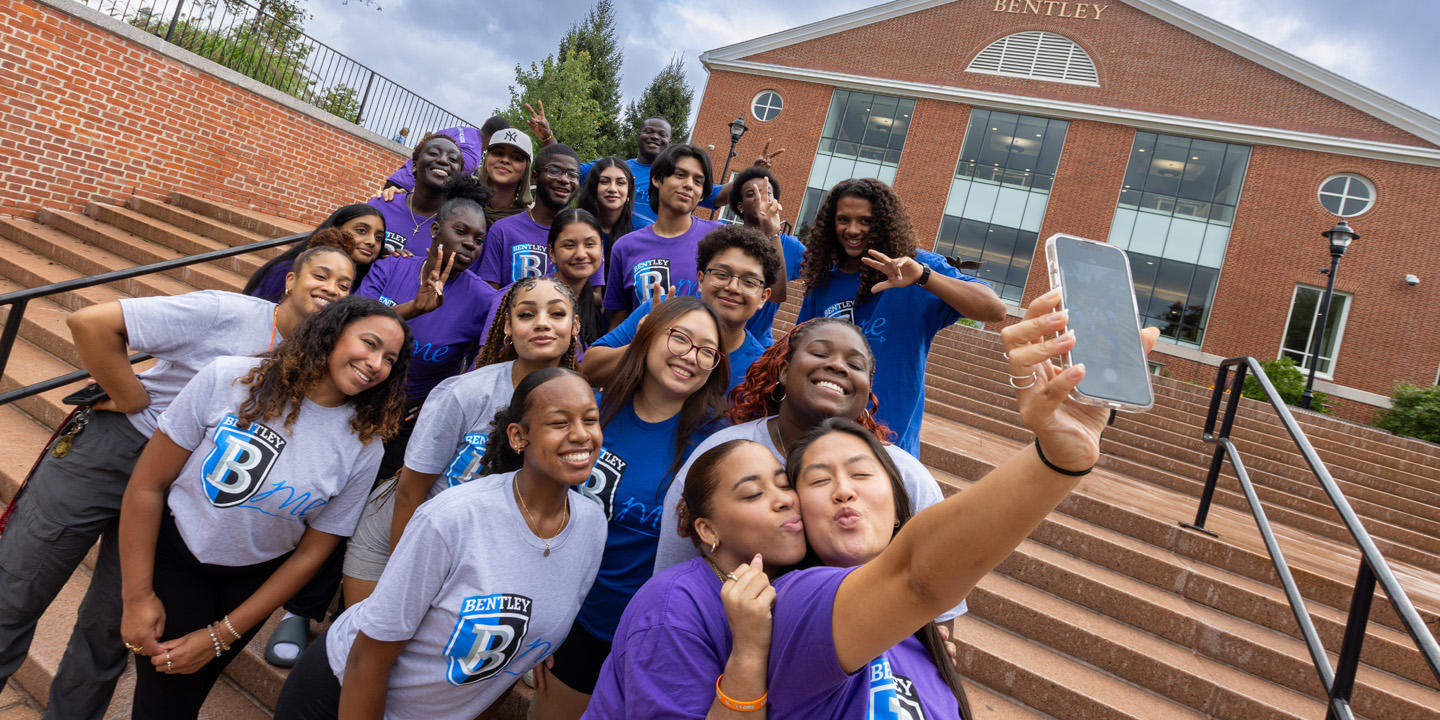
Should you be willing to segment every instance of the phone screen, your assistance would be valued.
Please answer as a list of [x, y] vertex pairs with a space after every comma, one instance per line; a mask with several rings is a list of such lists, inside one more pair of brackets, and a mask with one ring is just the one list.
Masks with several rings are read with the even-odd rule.
[[1066, 236], [1056, 237], [1055, 254], [1059, 269], [1064, 307], [1069, 308], [1069, 327], [1076, 334], [1076, 344], [1071, 353], [1071, 363], [1085, 365], [1088, 372], [1077, 388], [1086, 397], [1144, 407], [1153, 404], [1149, 375], [1141, 344], [1127, 257], [1119, 248]]

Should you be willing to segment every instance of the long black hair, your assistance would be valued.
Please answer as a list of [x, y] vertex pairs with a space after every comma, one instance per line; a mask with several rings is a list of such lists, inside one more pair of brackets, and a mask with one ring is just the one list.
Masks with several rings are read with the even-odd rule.
[[625, 174], [629, 187], [629, 192], [617, 218], [609, 233], [600, 227], [601, 236], [604, 240], [604, 259], [608, 262], [611, 248], [616, 239], [632, 231], [634, 204], [637, 191], [633, 174], [627, 163], [619, 157], [609, 156], [595, 161], [589, 171], [583, 188], [577, 200], [576, 207], [587, 211], [598, 219], [601, 215], [599, 204], [599, 184], [603, 170], [614, 167], [618, 168]]
[[[579, 339], [587, 346], [604, 334], [603, 321], [603, 311], [596, 299], [588, 277], [582, 289], [574, 298], [574, 306], [576, 321], [580, 323]], [[604, 232], [597, 217], [590, 211], [577, 207], [561, 211], [551, 223], [547, 238], [548, 251], [553, 260], [555, 253], [555, 245], [564, 229], [572, 224], [581, 223], [588, 225], [604, 238]]]
[[[379, 225], [378, 237], [384, 238], [384, 218], [376, 207], [361, 203], [342, 206], [337, 209], [305, 237], [304, 241], [298, 241], [287, 250], [268, 261], [253, 273], [242, 290], [242, 294], [253, 295], [261, 281], [278, 265], [285, 267], [287, 272], [291, 270], [297, 257], [311, 246], [310, 242], [320, 230], [327, 228], [339, 228], [357, 217], [372, 216], [376, 217]], [[355, 267], [355, 276], [352, 287], [358, 287], [371, 265], [360, 266]], [[265, 300], [278, 301], [278, 297], [266, 297]], [[379, 244], [379, 249], [383, 251], [384, 245], [382, 240]]]
[[481, 460], [481, 474], [490, 475], [517, 471], [523, 466], [523, 454], [511, 447], [508, 437], [509, 424], [524, 424], [524, 417], [530, 406], [530, 397], [534, 390], [554, 379], [568, 375], [574, 376], [589, 384], [579, 372], [565, 367], [549, 367], [535, 370], [526, 375], [516, 387], [508, 406], [498, 411], [492, 420], [492, 429], [487, 439], [486, 448]]
[[[798, 483], [805, 453], [810, 445], [822, 437], [836, 432], [848, 434], [864, 442], [890, 480], [897, 524], [891, 538], [913, 517], [909, 495], [902, 480], [902, 474], [884, 447], [870, 430], [851, 420], [844, 418], [831, 418], [821, 422], [790, 450], [785, 464], [792, 484]], [[972, 718], [968, 699], [955, 664], [946, 649], [936, 624], [932, 619], [914, 633], [956, 698], [962, 718]], [[821, 563], [811, 548], [801, 566], [813, 566]]]

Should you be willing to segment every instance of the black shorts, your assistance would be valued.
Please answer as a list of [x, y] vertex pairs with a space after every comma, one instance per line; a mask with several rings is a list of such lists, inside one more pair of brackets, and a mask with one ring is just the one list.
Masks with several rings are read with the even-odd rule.
[[553, 655], [554, 663], [551, 675], [573, 690], [589, 695], [593, 693], [601, 668], [611, 649], [611, 643], [595, 636], [585, 630], [577, 620], [572, 626], [565, 640]]

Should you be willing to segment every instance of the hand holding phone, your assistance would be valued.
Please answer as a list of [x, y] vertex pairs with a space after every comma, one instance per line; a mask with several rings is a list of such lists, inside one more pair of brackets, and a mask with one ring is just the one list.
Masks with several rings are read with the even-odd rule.
[[1143, 348], [1128, 257], [1124, 251], [1108, 244], [1064, 234], [1055, 234], [1045, 241], [1051, 287], [1061, 290], [1061, 307], [1070, 311], [1068, 329], [1075, 333], [1075, 345], [1065, 359], [1067, 365], [1085, 364], [1086, 374], [1071, 395], [1079, 402], [1128, 411], [1146, 410], [1154, 405], [1153, 391]]

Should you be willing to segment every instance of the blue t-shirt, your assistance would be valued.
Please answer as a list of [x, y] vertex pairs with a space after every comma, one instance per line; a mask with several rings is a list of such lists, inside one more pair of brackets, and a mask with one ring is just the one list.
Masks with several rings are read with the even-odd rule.
[[[919, 433], [925, 405], [925, 373], [928, 354], [935, 334], [958, 320], [961, 314], [925, 288], [915, 285], [873, 293], [857, 307], [855, 299], [859, 284], [859, 274], [832, 269], [821, 284], [807, 291], [797, 318], [797, 324], [816, 317], [842, 317], [861, 327], [875, 355], [873, 391], [880, 401], [878, 417], [897, 434], [896, 443], [912, 455], [919, 456]], [[974, 277], [961, 274], [940, 255], [919, 249], [915, 259], [931, 267], [934, 273], [972, 282], [985, 282]]]
[[[414, 337], [414, 349], [406, 380], [407, 399], [413, 402], [424, 399], [431, 389], [442, 380], [462, 372], [477, 346], [483, 339], [482, 331], [487, 325], [498, 292], [474, 274], [460, 271], [445, 284], [444, 302], [439, 308], [407, 321]], [[426, 259], [422, 254], [408, 258], [386, 258], [376, 261], [355, 294], [378, 299], [387, 305], [393, 306], [414, 300], [418, 292], [420, 270]]]
[[[634, 178], [635, 187], [632, 220], [632, 230], [638, 230], [654, 223], [657, 219], [656, 212], [650, 208], [649, 200], [651, 189], [650, 179], [651, 165], [641, 163], [638, 159], [632, 158], [625, 161]], [[591, 161], [580, 165], [581, 178], [579, 184], [583, 187], [590, 171], [597, 161]], [[699, 207], [712, 208], [720, 187], [717, 183], [709, 197], [702, 199]]]
[[[742, 381], [750, 365], [763, 354], [765, 348], [757, 338], [747, 329], [744, 340], [740, 346], [727, 354], [730, 370], [730, 383], [727, 389], [732, 389]], [[618, 348], [629, 344], [633, 341], [640, 322], [651, 310], [651, 302], [647, 300], [639, 306], [618, 326], [592, 343], [592, 347], [603, 347]]]
[[[589, 479], [579, 490], [601, 503], [609, 522], [605, 548], [599, 572], [577, 618], [582, 627], [591, 634], [607, 641], [612, 638], [623, 611], [633, 595], [653, 573], [663, 502], [672, 478], [670, 471], [680, 419], [679, 415], [658, 423], [646, 423], [635, 414], [632, 403], [628, 402], [604, 429], [604, 444]], [[709, 427], [692, 434], [685, 446], [686, 455], [715, 428]]]
[[675, 296], [698, 296], [698, 272], [697, 265], [698, 243], [709, 232], [724, 225], [719, 222], [692, 218], [691, 227], [676, 237], [662, 237], [656, 234], [652, 225], [628, 234], [616, 241], [609, 256], [604, 302], [606, 311], [631, 310], [649, 300], [657, 289], [675, 286]]
[[[763, 348], [767, 348], [773, 344], [773, 323], [780, 304], [773, 302], [765, 302], [756, 312], [747, 324], [747, 331], [759, 341]], [[783, 249], [784, 281], [794, 280], [800, 277], [800, 272], [805, 245], [793, 235], [781, 234], [781, 241]]]

